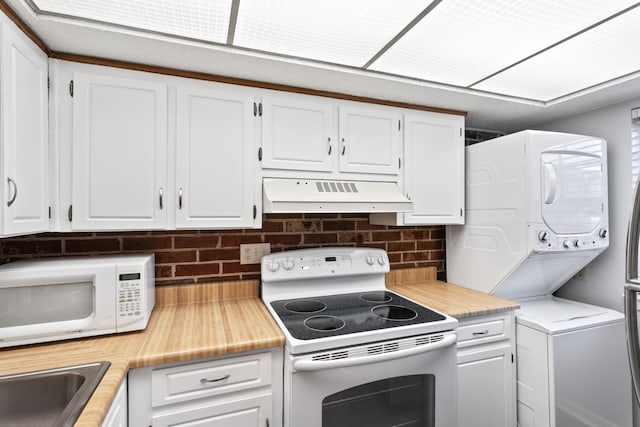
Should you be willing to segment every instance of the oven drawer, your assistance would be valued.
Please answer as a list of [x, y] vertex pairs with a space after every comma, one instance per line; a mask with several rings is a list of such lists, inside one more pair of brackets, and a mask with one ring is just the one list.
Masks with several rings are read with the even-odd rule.
[[252, 355], [223, 359], [154, 370], [151, 375], [152, 389], [152, 407], [175, 403], [181, 401], [216, 395], [263, 386], [270, 385], [272, 372], [271, 363], [271, 352], [265, 352]]
[[508, 317], [486, 317], [482, 318], [474, 318], [467, 321], [461, 321], [457, 330], [458, 334], [458, 347], [463, 346], [465, 344], [474, 344], [477, 342], [485, 342], [501, 340], [509, 338], [510, 328]]

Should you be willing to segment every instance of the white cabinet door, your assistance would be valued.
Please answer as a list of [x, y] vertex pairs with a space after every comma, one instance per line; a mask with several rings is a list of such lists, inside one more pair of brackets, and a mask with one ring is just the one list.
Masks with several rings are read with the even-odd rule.
[[140, 79], [113, 77], [105, 75], [74, 73], [73, 82], [73, 150], [72, 229], [77, 230], [139, 229], [165, 228], [167, 221], [167, 89], [165, 84]]
[[2, 19], [1, 70], [2, 83], [1, 90], [2, 125], [2, 190], [3, 235], [24, 234], [49, 230], [48, 147], [48, 117], [47, 56], [3, 17]]
[[334, 134], [335, 122], [335, 108], [329, 102], [325, 103], [308, 100], [301, 96], [292, 95], [278, 98], [264, 97], [262, 103], [262, 167], [268, 169], [298, 170], [328, 172], [332, 171], [334, 154], [337, 148]]
[[421, 113], [405, 114], [404, 123], [405, 192], [413, 204], [413, 211], [404, 215], [404, 224], [410, 225], [427, 224], [464, 224], [464, 139], [463, 134], [464, 120], [463, 116], [452, 116], [427, 112]]
[[481, 349], [470, 351], [458, 356], [458, 427], [513, 427], [513, 417], [512, 398], [513, 382], [510, 346], [499, 346], [489, 350]]
[[176, 191], [175, 199], [177, 203], [176, 228], [238, 228], [255, 226], [257, 212], [255, 187], [256, 181], [254, 167], [254, 134], [253, 97], [239, 92], [231, 92], [195, 84], [191, 86], [179, 85], [177, 93]]
[[400, 127], [401, 115], [396, 110], [389, 108], [359, 107], [350, 106], [340, 106], [339, 132], [340, 136], [340, 172], [350, 172], [398, 175], [400, 168], [401, 138], [401, 131]]
[[125, 379], [119, 388], [105, 417], [101, 427], [128, 427], [128, 412], [127, 380]]

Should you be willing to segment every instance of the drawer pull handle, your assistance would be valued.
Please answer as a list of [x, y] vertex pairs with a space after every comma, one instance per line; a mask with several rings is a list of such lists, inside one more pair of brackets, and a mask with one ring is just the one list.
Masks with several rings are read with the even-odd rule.
[[476, 336], [483, 336], [488, 334], [490, 332], [486, 329], [480, 332], [473, 332], [473, 335]]
[[221, 381], [228, 380], [226, 379], [230, 378], [231, 374], [227, 374], [223, 376], [218, 378], [210, 379], [205, 378], [201, 378], [200, 381], [202, 384], [219, 382]]

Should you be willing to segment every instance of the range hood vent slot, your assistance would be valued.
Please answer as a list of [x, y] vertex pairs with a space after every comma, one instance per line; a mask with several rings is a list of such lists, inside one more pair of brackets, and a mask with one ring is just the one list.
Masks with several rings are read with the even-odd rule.
[[263, 178], [263, 209], [265, 213], [362, 213], [385, 212], [408, 212], [412, 210], [412, 203], [399, 190], [395, 182], [388, 182], [329, 180], [320, 180], [277, 178]]

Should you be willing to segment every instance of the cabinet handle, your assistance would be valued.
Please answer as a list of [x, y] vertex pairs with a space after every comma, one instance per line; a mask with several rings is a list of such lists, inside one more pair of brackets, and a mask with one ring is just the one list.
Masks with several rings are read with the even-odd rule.
[[328, 155], [331, 155], [332, 150], [331, 139], [329, 136], [328, 141]]
[[268, 417], [266, 420], [266, 427], [270, 427], [270, 423]]
[[475, 336], [483, 336], [488, 334], [490, 332], [486, 329], [480, 332], [473, 332], [472, 334]]
[[161, 187], [159, 191], [159, 207], [162, 211], [163, 207], [163, 188]]
[[181, 187], [179, 190], [178, 206], [181, 211], [183, 204], [183, 190]]
[[343, 137], [341, 141], [342, 145], [342, 150], [341, 155], [344, 155], [346, 151], [346, 143], [344, 138]]
[[13, 197], [7, 202], [7, 206], [10, 207], [15, 202], [17, 195], [18, 190], [17, 189], [17, 185], [13, 179], [9, 177], [7, 177], [7, 179], [9, 186], [13, 186]]
[[200, 380], [201, 383], [204, 384], [209, 383], [213, 383], [223, 381], [229, 378], [230, 378], [231, 375], [229, 374], [224, 375], [224, 376], [212, 379], [202, 378]]

